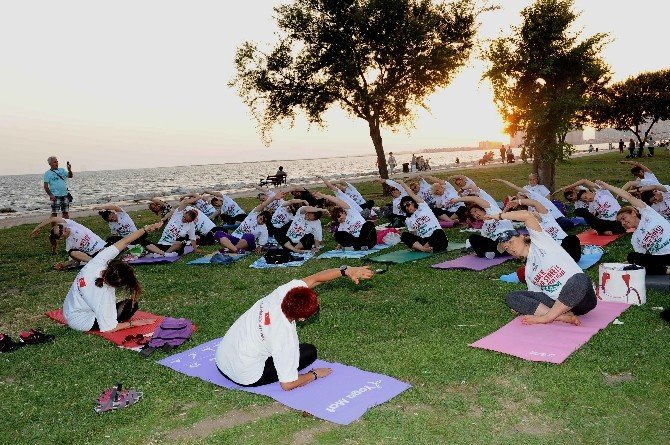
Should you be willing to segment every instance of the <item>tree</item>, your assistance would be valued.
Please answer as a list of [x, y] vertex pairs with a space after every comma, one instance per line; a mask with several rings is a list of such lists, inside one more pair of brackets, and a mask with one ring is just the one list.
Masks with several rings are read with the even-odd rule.
[[571, 129], [578, 128], [586, 119], [585, 113], [593, 99], [609, 80], [609, 69], [599, 54], [606, 42], [607, 34], [597, 34], [579, 42], [581, 33], [570, 33], [569, 29], [578, 16], [572, 11], [573, 0], [537, 0], [534, 4], [522, 10], [522, 25], [513, 27], [511, 35], [494, 40], [484, 52], [484, 58], [490, 62], [490, 67], [483, 76], [492, 82], [495, 102], [506, 122], [506, 131], [510, 134], [521, 132], [525, 133], [524, 145], [533, 156], [533, 172], [537, 173], [539, 182], [554, 190], [556, 162], [570, 153], [571, 146], [565, 143], [565, 136]]
[[410, 127], [415, 117], [413, 109], [417, 105], [425, 108], [424, 99], [440, 88], [446, 87], [468, 59], [474, 44], [478, 14], [489, 9], [477, 5], [475, 0], [460, 0], [450, 4], [436, 3], [430, 0], [295, 0], [292, 4], [275, 7], [276, 19], [279, 28], [279, 41], [267, 55], [248, 41], [238, 48], [235, 59], [237, 74], [228, 86], [235, 87], [257, 121], [262, 138], [269, 145], [271, 141], [270, 133], [275, 124], [288, 121], [292, 126], [296, 111], [302, 110], [311, 124], [324, 125], [322, 114], [333, 105], [338, 105], [351, 116], [366, 120], [377, 156], [380, 176], [387, 179], [388, 175], [380, 130], [382, 126], [395, 130], [401, 126]]
[[600, 99], [594, 103], [591, 112], [592, 124], [598, 128], [614, 128], [620, 131], [629, 131], [633, 133], [641, 146], [648, 138], [654, 125], [659, 121], [670, 119], [670, 69], [660, 71], [644, 73], [612, 85], [604, 91]]

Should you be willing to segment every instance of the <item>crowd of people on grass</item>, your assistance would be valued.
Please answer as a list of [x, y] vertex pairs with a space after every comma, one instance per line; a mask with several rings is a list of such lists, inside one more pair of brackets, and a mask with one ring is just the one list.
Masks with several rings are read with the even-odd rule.
[[[68, 216], [67, 179], [73, 176], [69, 162], [67, 171], [58, 168], [58, 161], [53, 155], [48, 161], [51, 168], [44, 176], [44, 187], [51, 200], [52, 215], [33, 229], [31, 236], [36, 237], [42, 228], [48, 226], [52, 249], [63, 241], [69, 260], [55, 265], [57, 269], [83, 264], [65, 299], [62, 312], [69, 326], [77, 330], [113, 331], [151, 323], [152, 319], [133, 319], [141, 287], [131, 265], [116, 259], [130, 245], [141, 246], [151, 255], [168, 257], [183, 254], [187, 244], [197, 251], [199, 246], [212, 245], [228, 253], [258, 252], [271, 245], [295, 253], [317, 250], [324, 243], [323, 216], [329, 215], [337, 249], [369, 250], [377, 244], [379, 225], [401, 229], [400, 240], [410, 249], [426, 253], [445, 252], [450, 242], [444, 227], [457, 226], [471, 231], [466, 244], [478, 257], [492, 258], [508, 253], [524, 262], [518, 273], [528, 290], [510, 292], [505, 298], [510, 309], [523, 316], [525, 325], [558, 321], [579, 325], [579, 317], [596, 307], [597, 302], [592, 281], [577, 264], [582, 254], [578, 238], [569, 232], [576, 224], [565, 215], [569, 205], [599, 234], [609, 235], [632, 231], [632, 249], [626, 261], [645, 267], [648, 274], [670, 275], [670, 192], [646, 166], [631, 160], [633, 179], [620, 188], [598, 180], [583, 179], [556, 190], [568, 203], [552, 200], [552, 194], [532, 173], [523, 187], [504, 179], [494, 179], [489, 186], [503, 185], [516, 193], [499, 202], [466, 175], [454, 175], [445, 179], [421, 173], [412, 174], [408, 180], [379, 179], [392, 201], [387, 205], [376, 205], [349, 182], [320, 179], [329, 192], [320, 192], [293, 185], [272, 189], [258, 186], [258, 204], [247, 212], [228, 195], [212, 189], [186, 195], [172, 205], [156, 197], [147, 205], [158, 221], [138, 228], [128, 213], [116, 205], [100, 206], [99, 215], [109, 225], [109, 236], [105, 239]], [[368, 267], [342, 266], [284, 284], [259, 300], [229, 327], [215, 355], [218, 368], [227, 379], [244, 386], [257, 386], [278, 381], [286, 391], [330, 375], [331, 369], [315, 368], [300, 374], [316, 360], [316, 346], [299, 342], [295, 323], [316, 315], [320, 303], [314, 289], [317, 285], [345, 277], [357, 283], [375, 275]], [[126, 289], [131, 297], [117, 302], [116, 289]], [[162, 229], [161, 236], [152, 241], [149, 235]]]

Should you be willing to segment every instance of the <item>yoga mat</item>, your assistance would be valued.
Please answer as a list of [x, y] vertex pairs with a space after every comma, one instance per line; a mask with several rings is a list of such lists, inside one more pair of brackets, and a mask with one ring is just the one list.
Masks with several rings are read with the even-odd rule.
[[239, 390], [270, 397], [287, 406], [300, 411], [306, 411], [317, 417], [338, 424], [347, 425], [361, 417], [368, 409], [387, 401], [408, 389], [410, 385], [390, 377], [366, 371], [350, 366], [318, 360], [307, 369], [323, 367], [332, 368], [333, 372], [326, 377], [289, 391], [284, 391], [278, 383], [251, 388], [238, 386], [221, 375], [217, 368], [214, 360], [216, 349], [221, 339], [215, 339], [194, 348], [160, 360], [158, 363], [188, 376], [195, 377], [225, 388]]
[[[155, 318], [156, 320], [153, 324], [134, 327], [111, 332], [89, 331], [85, 333], [96, 335], [105, 339], [119, 346], [129, 349], [135, 349], [138, 345], [134, 342], [127, 342], [124, 346], [123, 341], [127, 336], [139, 334], [148, 335], [152, 334], [165, 317], [142, 311], [137, 311], [130, 320], [149, 318]], [[45, 313], [46, 316], [61, 324], [66, 325], [66, 321], [63, 315], [62, 308]]]
[[431, 253], [421, 252], [410, 250], [404, 249], [378, 256], [369, 258], [369, 261], [377, 262], [381, 262], [401, 264], [407, 262], [414, 261], [426, 258], [435, 254]]
[[466, 243], [456, 242], [449, 241], [447, 249], [448, 252], [458, 250], [465, 249], [466, 247]]
[[470, 254], [451, 260], [432, 265], [431, 267], [437, 269], [468, 269], [478, 271], [484, 270], [491, 267], [496, 266], [513, 258], [508, 255], [492, 258], [494, 259], [482, 258], [478, 257], [474, 254]]
[[647, 289], [653, 289], [665, 291], [670, 293], [670, 275], [646, 275], [645, 284]]
[[344, 250], [340, 249], [332, 250], [325, 252], [317, 257], [318, 259], [341, 258], [354, 259], [358, 259], [363, 258], [371, 254], [375, 253], [392, 246], [385, 244], [377, 244], [372, 248], [366, 251], [362, 250], [357, 251], [353, 250]]
[[600, 330], [605, 328], [609, 324], [631, 305], [623, 303], [605, 302], [599, 301], [596, 307], [591, 312], [579, 317], [582, 325], [576, 326], [561, 322], [554, 322], [549, 324], [523, 325], [519, 316], [495, 332], [471, 344], [471, 347], [479, 348], [503, 353], [531, 361], [545, 362], [557, 364], [561, 363]]
[[302, 265], [316, 254], [312, 251], [308, 251], [295, 255], [303, 257], [303, 259], [298, 261], [291, 261], [286, 263], [278, 264], [268, 264], [263, 255], [259, 258], [253, 263], [249, 267], [257, 269], [274, 268], [297, 267]]
[[442, 228], [450, 228], [454, 226], [454, 221], [451, 221], [439, 220], [439, 223]]
[[[229, 264], [215, 263], [211, 263], [210, 260], [211, 258], [216, 252], [213, 253], [188, 262], [185, 264], [190, 265], [227, 265]], [[248, 252], [243, 254], [235, 254], [230, 253], [224, 254], [232, 258], [234, 262], [236, 262], [250, 254]]]
[[601, 247], [605, 246], [625, 235], [626, 234], [610, 235], [598, 235], [596, 231], [592, 229], [589, 229], [577, 235], [579, 239], [582, 246], [587, 245], [593, 245]]
[[158, 264], [162, 264], [173, 263], [177, 261], [184, 256], [194, 251], [194, 249], [190, 245], [185, 247], [184, 254], [180, 256], [151, 258], [147, 256], [134, 260], [127, 262], [127, 264], [135, 265]]
[[[599, 252], [595, 253], [587, 254], [583, 254], [577, 264], [584, 270], [588, 269], [597, 263], [601, 258], [603, 254], [602, 248]], [[516, 271], [514, 271], [508, 274], [500, 276], [501, 281], [509, 283], [520, 283]]]

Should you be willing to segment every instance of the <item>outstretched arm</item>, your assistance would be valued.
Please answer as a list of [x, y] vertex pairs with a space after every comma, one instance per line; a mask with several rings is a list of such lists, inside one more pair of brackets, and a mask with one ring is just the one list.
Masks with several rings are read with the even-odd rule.
[[524, 189], [509, 181], [503, 179], [499, 179], [495, 178], [497, 179], [492, 179], [493, 182], [498, 182], [502, 183], [515, 190], [518, 192], [526, 194], [528, 193], [528, 191]]
[[317, 177], [326, 185], [326, 187], [333, 191], [341, 191], [341, 189], [331, 182], [324, 178], [320, 176], [321, 177]]
[[[309, 288], [314, 288], [320, 284], [332, 281], [342, 276], [342, 272], [337, 267], [332, 269], [327, 269], [302, 279]], [[363, 267], [347, 267], [344, 275], [356, 284], [358, 284], [361, 279], [371, 279], [374, 273], [367, 265]]]
[[543, 231], [540, 225], [537, 217], [532, 213], [528, 211], [522, 210], [518, 210], [516, 211], [506, 212], [502, 212], [496, 215], [486, 216], [485, 215], [485, 219], [490, 219], [499, 220], [504, 219], [514, 221], [518, 221], [523, 222], [526, 227], [535, 231]]
[[667, 192], [668, 190], [666, 186], [659, 184], [651, 184], [653, 185], [644, 186], [639, 188], [640, 193], [641, 192], [654, 190], [658, 190], [662, 192]]
[[128, 235], [115, 243], [114, 242], [114, 246], [120, 251], [124, 250], [127, 246], [135, 241], [141, 237], [146, 233], [150, 233], [159, 228], [163, 226], [163, 221], [160, 221], [153, 224], [145, 226]]
[[184, 209], [190, 205], [192, 205], [200, 198], [196, 196], [193, 196], [188, 198], [182, 199], [178, 208], [179, 211], [183, 211]]
[[490, 206], [489, 202], [477, 196], [461, 196], [463, 197], [455, 198], [450, 200], [451, 203], [461, 202], [466, 203], [472, 203], [476, 204], [485, 209], [489, 208]]
[[651, 173], [651, 170], [647, 167], [639, 162], [622, 160], [622, 161], [619, 162], [623, 164], [628, 164], [641, 168], [644, 172], [648, 172]]
[[409, 196], [413, 199], [418, 203], [424, 203], [425, 201], [413, 192], [409, 186], [403, 181], [401, 180], [397, 180], [398, 184], [403, 187], [408, 196]]
[[272, 201], [277, 200], [283, 199], [284, 193], [278, 193], [273, 196], [269, 197], [264, 201], [252, 210], [259, 213], [263, 211]]
[[608, 190], [618, 196], [624, 199], [637, 208], [641, 209], [648, 206], [640, 199], [637, 198], [628, 192], [624, 190], [611, 185], [599, 180], [595, 182], [603, 189]]
[[105, 205], [94, 207], [94, 210], [109, 210], [117, 212], [124, 212], [122, 208], [120, 206], [111, 204], [109, 205]]
[[435, 176], [423, 174], [422, 176], [424, 179], [439, 183], [444, 183], [445, 181], [446, 180], [438, 178]]
[[538, 213], [545, 215], [545, 214], [549, 213], [547, 208], [542, 204], [538, 201], [533, 199], [527, 198], [521, 198], [516, 200], [520, 205], [524, 205], [528, 206], [533, 207], [537, 210]]
[[318, 192], [315, 192], [313, 195], [318, 199], [324, 199], [346, 210], [350, 208], [350, 206], [344, 201], [334, 196], [333, 196]]
[[51, 217], [39, 223], [31, 232], [29, 237], [34, 238], [40, 233], [40, 229], [46, 225], [51, 223], [58, 224], [64, 224], [65, 222], [64, 218], [58, 217]]
[[589, 180], [585, 179], [581, 179], [570, 185], [563, 187], [563, 189], [576, 188], [574, 187], [583, 186], [588, 188], [592, 191], [596, 189], [597, 185], [593, 182]]
[[[219, 197], [223, 197], [223, 193], [219, 192], [221, 191], [209, 190], [209, 189], [203, 191], [203, 194], [207, 194], [213, 196]], [[266, 193], [266, 191], [263, 192]]]

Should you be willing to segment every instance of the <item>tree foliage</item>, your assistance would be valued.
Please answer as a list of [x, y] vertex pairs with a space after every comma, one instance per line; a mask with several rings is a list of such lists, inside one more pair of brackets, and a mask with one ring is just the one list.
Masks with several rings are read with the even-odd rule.
[[440, 88], [446, 87], [468, 59], [474, 44], [478, 14], [488, 9], [478, 5], [475, 0], [459, 0], [448, 4], [426, 0], [296, 0], [292, 3], [275, 8], [276, 20], [279, 27], [279, 40], [268, 53], [263, 53], [255, 43], [247, 42], [238, 48], [235, 59], [237, 74], [229, 85], [235, 87], [257, 121], [262, 138], [268, 145], [271, 141], [271, 130], [278, 123], [287, 122], [292, 126], [298, 110], [302, 111], [310, 123], [324, 126], [323, 113], [336, 104], [350, 115], [366, 121], [378, 157], [381, 177], [388, 177], [380, 130], [381, 126], [393, 129], [412, 125], [415, 106], [425, 107], [425, 98]]
[[643, 73], [612, 85], [604, 91], [599, 100], [594, 102], [591, 112], [592, 123], [599, 128], [614, 128], [621, 131], [629, 131], [633, 133], [640, 144], [647, 139], [653, 127], [659, 120], [670, 120], [670, 69], [660, 71]]
[[522, 10], [522, 25], [513, 27], [511, 35], [495, 39], [484, 52], [484, 58], [490, 62], [490, 67], [483, 76], [492, 82], [496, 104], [506, 122], [506, 131], [511, 135], [522, 131], [525, 135], [524, 146], [533, 153], [534, 171], [538, 173], [540, 182], [553, 189], [556, 161], [563, 158], [570, 147], [565, 141], [565, 136], [570, 130], [581, 127], [585, 120], [590, 101], [600, 92], [609, 80], [609, 68], [599, 55], [607, 40], [607, 34], [597, 34], [580, 41], [581, 33], [569, 31], [578, 17], [573, 11], [573, 0], [537, 0], [534, 4]]

